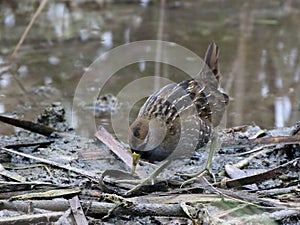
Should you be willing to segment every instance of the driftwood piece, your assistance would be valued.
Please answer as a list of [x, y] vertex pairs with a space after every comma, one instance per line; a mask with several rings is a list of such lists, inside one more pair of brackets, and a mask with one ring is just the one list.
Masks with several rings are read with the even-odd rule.
[[[131, 168], [133, 159], [132, 160], [132, 155], [108, 132], [105, 128], [101, 126], [99, 130], [96, 132], [95, 136], [108, 147], [109, 147], [111, 151], [119, 157], [127, 166]], [[141, 178], [146, 178], [147, 176], [146, 172], [144, 171], [142, 167], [138, 164], [135, 171], [137, 175]]]

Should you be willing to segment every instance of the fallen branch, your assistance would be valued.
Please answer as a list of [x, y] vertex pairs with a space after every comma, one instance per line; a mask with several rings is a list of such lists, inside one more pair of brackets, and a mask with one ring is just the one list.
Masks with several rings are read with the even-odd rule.
[[[179, 204], [148, 204], [140, 203], [129, 208], [121, 207], [117, 207], [114, 212], [114, 214], [124, 215], [145, 216], [181, 216], [185, 217], [186, 215], [182, 210]], [[37, 208], [46, 210], [59, 211], [63, 211], [67, 210], [70, 206], [68, 200], [62, 199], [54, 199], [52, 200], [42, 200], [20, 201], [12, 201], [14, 202], [6, 201], [0, 201], [0, 208], [1, 210], [5, 209], [18, 211], [27, 212], [29, 208]], [[89, 209], [86, 215], [106, 215], [110, 209], [115, 208], [117, 204], [113, 203], [91, 201], [81, 201], [81, 204], [85, 209]], [[1, 225], [1, 219], [0, 222]]]
[[[113, 214], [120, 215], [144, 216], [157, 216], [180, 217], [188, 217], [181, 208], [179, 203], [177, 202], [173, 204], [143, 203], [136, 203], [130, 207], [124, 207], [120, 206], [116, 203], [112, 203], [92, 201], [82, 200], [80, 202], [84, 210], [88, 209], [86, 212], [86, 216], [101, 215], [106, 215], [112, 209], [114, 209]], [[70, 208], [69, 201], [65, 199], [60, 198], [58, 199], [46, 200], [14, 201], [12, 202], [5, 200], [0, 201], [0, 210], [6, 209], [9, 210], [21, 211], [27, 213], [29, 209], [40, 209], [58, 212], [59, 211], [63, 213], [63, 212]], [[279, 212], [287, 212], [287, 207], [282, 206], [281, 208], [273, 208], [273, 210], [277, 210], [277, 215], [274, 211], [274, 217], [276, 214], [276, 219], [280, 218]], [[298, 205], [296, 202], [293, 208], [289, 207], [289, 213], [292, 213], [294, 215], [300, 215], [300, 209], [294, 207]], [[220, 197], [216, 195], [215, 198], [218, 198], [220, 203], [226, 204], [227, 200]], [[201, 203], [201, 195], [198, 195], [198, 199]], [[153, 199], [150, 201], [154, 201], [157, 197], [153, 196]], [[195, 195], [191, 194], [191, 199]], [[175, 196], [169, 196], [170, 198]], [[1, 218], [0, 220], [0, 225], [1, 225]], [[283, 216], [284, 214], [280, 214]]]

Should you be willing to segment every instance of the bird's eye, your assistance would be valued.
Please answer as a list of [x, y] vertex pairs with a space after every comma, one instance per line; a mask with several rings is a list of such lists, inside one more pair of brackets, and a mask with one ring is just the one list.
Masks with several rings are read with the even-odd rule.
[[138, 138], [140, 135], [140, 130], [141, 128], [140, 127], [136, 127], [133, 132], [133, 135]]

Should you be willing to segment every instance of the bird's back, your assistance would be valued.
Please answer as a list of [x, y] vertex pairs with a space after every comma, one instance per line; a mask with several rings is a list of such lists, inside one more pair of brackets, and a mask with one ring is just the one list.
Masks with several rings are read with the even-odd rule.
[[[225, 111], [225, 107], [228, 102], [229, 97], [219, 89], [219, 83], [221, 75], [218, 68], [218, 48], [215, 43], [211, 43], [206, 53], [205, 60], [206, 65], [199, 73], [196, 79], [191, 79], [185, 80], [177, 84], [169, 84], [153, 94], [149, 97], [140, 110], [138, 115], [137, 120], [141, 118], [147, 121], [158, 118], [165, 123], [166, 130], [166, 136], [164, 140], [161, 144], [161, 149], [163, 149], [170, 154], [177, 143], [180, 136], [181, 128], [181, 124], [183, 121], [193, 119], [198, 130], [199, 136], [195, 137], [198, 139], [198, 148], [204, 145], [210, 140], [211, 130], [219, 124]], [[132, 131], [139, 127], [132, 126]]]

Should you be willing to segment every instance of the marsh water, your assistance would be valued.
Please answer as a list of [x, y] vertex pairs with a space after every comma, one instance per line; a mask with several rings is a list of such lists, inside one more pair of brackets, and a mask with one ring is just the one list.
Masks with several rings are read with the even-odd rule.
[[[13, 50], [38, 7], [40, 1], [0, 1], [0, 113], [28, 120], [34, 120], [50, 102], [61, 101], [67, 111], [67, 119], [71, 122], [73, 99], [80, 80], [85, 72], [89, 70], [91, 64], [105, 53], [121, 45], [143, 40], [161, 40], [176, 43], [203, 57], [209, 43], [214, 40], [220, 46], [220, 57], [219, 61], [222, 74], [222, 87], [231, 98], [223, 125], [229, 127], [247, 124], [255, 124], [263, 128], [269, 128], [289, 126], [300, 120], [300, 59], [299, 52], [300, 35], [299, 31], [300, 1], [216, 1], [212, 0], [202, 1], [194, 1], [143, 1], [139, 2], [123, 1], [108, 4], [104, 1], [49, 1], [28, 34], [10, 68], [5, 67]], [[117, 95], [127, 85], [140, 78], [154, 75], [167, 78], [176, 82], [187, 78], [186, 74], [173, 66], [144, 61], [142, 57], [139, 62], [121, 68], [104, 84], [96, 79], [91, 87], [86, 87], [86, 92], [102, 87], [101, 94], [110, 93]], [[93, 128], [89, 129], [89, 125], [93, 118], [75, 115], [75, 120], [80, 122], [83, 134], [92, 135]], [[111, 131], [109, 113], [102, 113], [96, 117], [96, 125], [104, 125]], [[1, 123], [0, 134], [9, 134], [21, 130]], [[130, 95], [142, 99], [145, 87], [137, 85]], [[121, 107], [113, 112], [121, 119], [124, 112]], [[114, 59], [116, 63], [129, 56], [120, 54]], [[91, 99], [82, 99], [82, 105], [89, 105]], [[140, 104], [136, 104], [132, 111], [136, 112]], [[164, 85], [158, 82], [154, 86], [158, 88]], [[159, 58], [159, 47], [155, 50]], [[123, 106], [127, 103], [121, 102]]]

